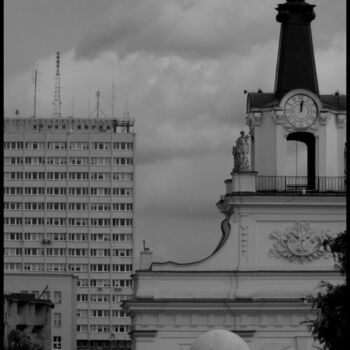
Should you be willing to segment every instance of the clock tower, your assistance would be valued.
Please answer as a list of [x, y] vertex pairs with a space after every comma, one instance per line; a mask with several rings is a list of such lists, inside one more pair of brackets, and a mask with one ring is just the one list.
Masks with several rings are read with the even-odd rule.
[[[321, 186], [325, 186], [325, 181], [330, 183], [330, 178], [343, 177], [345, 172], [344, 168], [346, 105], [345, 96], [338, 93], [328, 94], [320, 94], [318, 86], [310, 23], [315, 18], [314, 5], [307, 4], [304, 0], [290, 0], [278, 6], [276, 20], [281, 23], [279, 46], [276, 69], [275, 87], [273, 93], [249, 92], [247, 100], [247, 123], [249, 127], [251, 136], [251, 169], [258, 172], [259, 176], [295, 176], [294, 183], [285, 182], [290, 186], [301, 186], [309, 190], [316, 190]], [[307, 159], [298, 169], [291, 170], [291, 157], [296, 159], [295, 163], [298, 167], [298, 157]], [[291, 142], [296, 145], [296, 151], [291, 152]]]

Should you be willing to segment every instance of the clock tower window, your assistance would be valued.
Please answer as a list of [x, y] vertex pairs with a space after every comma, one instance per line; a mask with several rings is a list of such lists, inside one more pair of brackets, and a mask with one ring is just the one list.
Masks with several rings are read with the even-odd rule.
[[[316, 158], [315, 155], [315, 137], [312, 133], [306, 132], [293, 132], [287, 136], [287, 141], [295, 141], [300, 142], [306, 145], [306, 150], [307, 154], [306, 159], [307, 159], [306, 163], [307, 177], [307, 188], [310, 190], [314, 190], [316, 186], [315, 181]], [[297, 151], [295, 156], [298, 157]]]

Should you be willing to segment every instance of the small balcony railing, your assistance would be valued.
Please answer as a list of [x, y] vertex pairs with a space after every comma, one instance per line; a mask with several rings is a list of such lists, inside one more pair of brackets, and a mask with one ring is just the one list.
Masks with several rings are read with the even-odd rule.
[[302, 191], [304, 190], [310, 192], [310, 191], [317, 192], [346, 192], [346, 177], [315, 177], [312, 182], [307, 176], [256, 176], [256, 192], [285, 192]]

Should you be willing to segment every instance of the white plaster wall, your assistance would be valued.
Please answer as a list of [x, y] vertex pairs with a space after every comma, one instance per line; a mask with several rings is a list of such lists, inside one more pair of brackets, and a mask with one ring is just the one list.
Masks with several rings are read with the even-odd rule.
[[319, 167], [318, 172], [319, 176], [344, 176], [340, 169], [343, 169], [344, 163], [344, 154], [341, 149], [345, 143], [346, 136], [345, 134], [345, 130], [338, 127], [336, 114], [329, 112], [327, 115], [327, 122], [319, 127], [318, 136], [319, 134], [319, 142], [318, 156], [319, 160], [318, 165]]
[[[163, 307], [161, 311], [157, 309], [150, 313], [145, 313], [143, 319], [136, 323], [136, 328], [144, 330], [149, 330], [154, 332], [154, 336], [146, 338], [141, 336], [135, 340], [135, 346], [134, 350], [188, 350], [192, 343], [203, 333], [213, 329], [225, 329], [234, 332], [243, 338], [246, 342], [251, 350], [310, 350], [314, 348], [315, 343], [307, 330], [307, 326], [303, 322], [315, 316], [305, 308], [301, 311], [289, 310], [285, 310], [282, 303], [274, 313], [263, 309], [258, 310], [256, 309], [247, 312], [223, 310], [216, 309], [206, 314], [203, 309], [200, 316], [191, 306], [188, 311], [179, 310], [177, 311], [172, 308]], [[168, 312], [168, 317], [166, 321], [161, 316]], [[182, 323], [178, 322], [182, 319]]]
[[[345, 228], [346, 211], [345, 198], [341, 196], [303, 196], [298, 194], [294, 195], [262, 196], [245, 196], [235, 195], [227, 197], [224, 206], [224, 210], [231, 211], [229, 236], [224, 245], [214, 254], [200, 261], [189, 264], [152, 264], [152, 271], [236, 271], [244, 269], [257, 270], [298, 270], [302, 271], [309, 270], [332, 270], [334, 265], [332, 257], [327, 259], [322, 254], [313, 258], [308, 261], [296, 258], [292, 261], [283, 257], [279, 258], [271, 256], [270, 251], [278, 241], [270, 237], [271, 233], [276, 230], [283, 234], [296, 223], [308, 223], [311, 230], [316, 230], [315, 237], [327, 233], [333, 235], [342, 232]], [[210, 295], [212, 289], [208, 288], [201, 292]], [[153, 284], [157, 285], [158, 281], [153, 281], [149, 288], [153, 289]]]
[[262, 121], [261, 126], [256, 126], [255, 129], [255, 169], [252, 169], [258, 172], [258, 175], [276, 175], [276, 126], [273, 121], [271, 115], [271, 111], [263, 111], [262, 114]]
[[288, 172], [287, 168], [288, 168], [286, 160], [287, 158], [287, 134], [284, 129], [282, 125], [276, 125], [276, 141], [275, 145], [276, 153], [276, 176], [287, 176], [292, 174], [288, 174]]
[[[253, 112], [252, 115], [261, 113], [261, 123], [256, 124], [254, 128], [255, 139], [252, 154], [254, 154], [254, 166], [253, 170], [257, 171], [259, 176], [285, 176], [292, 175], [287, 173], [287, 143], [286, 136], [294, 130], [288, 130], [283, 126], [286, 122], [277, 121], [277, 123], [273, 120], [275, 111], [261, 111], [259, 112]], [[343, 176], [344, 172], [344, 146], [346, 139], [346, 130], [345, 126], [346, 122], [338, 122], [338, 116], [334, 112], [323, 110], [321, 120], [316, 122], [317, 130], [311, 131], [315, 134], [316, 140], [315, 149], [316, 163], [316, 176]], [[343, 119], [344, 114], [339, 117]]]

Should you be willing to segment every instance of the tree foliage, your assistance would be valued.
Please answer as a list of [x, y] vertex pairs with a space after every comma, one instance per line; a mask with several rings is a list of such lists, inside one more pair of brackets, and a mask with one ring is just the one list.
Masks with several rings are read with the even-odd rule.
[[[324, 345], [324, 349], [332, 350], [336, 350], [348, 348], [350, 331], [349, 324], [349, 317], [347, 312], [349, 299], [348, 290], [346, 283], [334, 285], [328, 282], [321, 282], [320, 290], [314, 300], [313, 308], [318, 310], [318, 316], [310, 325], [310, 330], [315, 339]], [[335, 261], [335, 265], [343, 275], [347, 273], [348, 265], [347, 235], [345, 231], [329, 241], [324, 242], [325, 248], [329, 248], [332, 252]]]
[[7, 337], [7, 347], [5, 347], [5, 350], [41, 350], [44, 348], [40, 345], [36, 344], [31, 341], [29, 336], [27, 336], [24, 332], [17, 330], [11, 330]]

